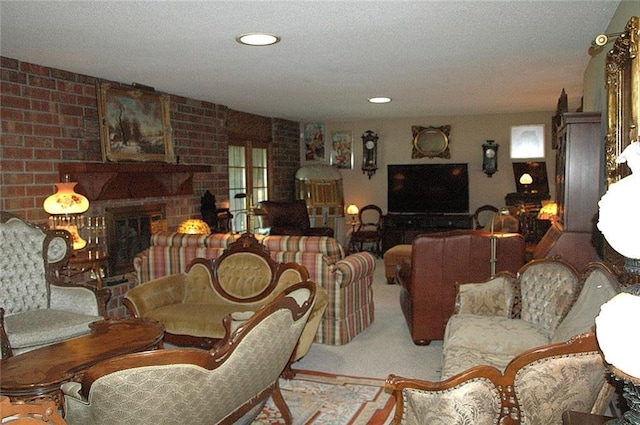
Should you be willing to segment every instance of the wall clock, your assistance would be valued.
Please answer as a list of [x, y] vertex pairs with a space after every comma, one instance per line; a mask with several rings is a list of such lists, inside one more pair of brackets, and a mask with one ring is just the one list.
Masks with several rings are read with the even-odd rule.
[[499, 145], [493, 140], [488, 140], [482, 145], [483, 153], [483, 161], [482, 169], [490, 178], [498, 170], [497, 159], [498, 149]]
[[366, 173], [370, 180], [372, 175], [376, 173], [377, 167], [377, 147], [379, 136], [371, 130], [367, 130], [361, 137], [363, 142], [363, 155], [362, 168], [363, 174]]

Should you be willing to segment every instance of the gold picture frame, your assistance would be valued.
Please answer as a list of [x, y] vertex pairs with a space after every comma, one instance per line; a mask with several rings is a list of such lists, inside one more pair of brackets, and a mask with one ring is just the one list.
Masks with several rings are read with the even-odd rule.
[[626, 164], [619, 164], [615, 161], [625, 148], [633, 141], [639, 140], [640, 88], [640, 59], [637, 54], [640, 47], [640, 18], [633, 16], [628, 22], [623, 33], [616, 40], [612, 48], [607, 54], [606, 65], [607, 111], [607, 132], [605, 144], [605, 155], [606, 177], [607, 186], [625, 177], [630, 174], [630, 170]]
[[103, 158], [103, 162], [122, 162], [126, 161], [175, 163], [171, 133], [170, 116], [170, 104], [169, 95], [159, 93], [150, 88], [141, 89], [134, 87], [117, 85], [107, 82], [98, 82], [98, 109]]
[[446, 125], [438, 127], [431, 126], [427, 127], [416, 126], [412, 126], [412, 159], [425, 157], [432, 158], [437, 157], [451, 159], [450, 146], [450, 135], [451, 126]]

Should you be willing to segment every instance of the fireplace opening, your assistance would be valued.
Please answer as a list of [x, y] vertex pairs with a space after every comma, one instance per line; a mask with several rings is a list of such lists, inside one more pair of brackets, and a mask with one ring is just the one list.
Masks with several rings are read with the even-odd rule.
[[134, 256], [150, 246], [150, 236], [160, 231], [167, 231], [165, 204], [149, 204], [143, 205], [109, 208], [106, 209], [107, 231], [107, 238], [109, 257], [109, 276], [115, 276], [124, 274], [134, 271], [133, 262]]

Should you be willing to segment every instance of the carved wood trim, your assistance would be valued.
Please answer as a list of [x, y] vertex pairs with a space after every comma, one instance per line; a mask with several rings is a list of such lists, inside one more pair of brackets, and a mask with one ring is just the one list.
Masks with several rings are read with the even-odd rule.
[[188, 195], [193, 195], [193, 174], [198, 173], [211, 173], [211, 165], [191, 165], [155, 163], [60, 163], [59, 168], [60, 182], [68, 175], [70, 180], [78, 183], [75, 188], [77, 192], [83, 194], [91, 201], [156, 197]]

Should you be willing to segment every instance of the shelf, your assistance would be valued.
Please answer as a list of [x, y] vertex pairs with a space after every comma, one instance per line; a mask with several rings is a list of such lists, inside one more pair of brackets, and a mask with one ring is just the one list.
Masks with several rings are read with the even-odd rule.
[[84, 195], [91, 201], [157, 197], [189, 195], [193, 195], [193, 174], [198, 173], [211, 173], [211, 166], [205, 165], [180, 165], [160, 163], [60, 163], [59, 168], [60, 181], [64, 181], [65, 175], [69, 176], [70, 181], [77, 182], [76, 191]]

